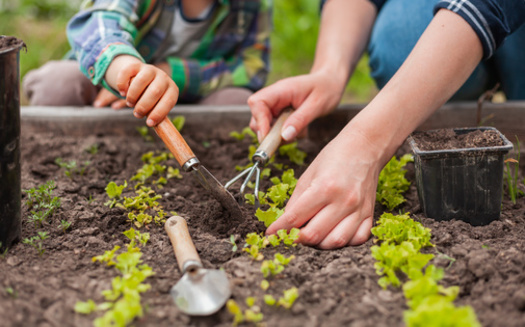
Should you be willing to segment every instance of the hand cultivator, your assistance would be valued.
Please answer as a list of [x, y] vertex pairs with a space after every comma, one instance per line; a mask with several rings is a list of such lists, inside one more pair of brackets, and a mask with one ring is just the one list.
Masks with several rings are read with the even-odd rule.
[[223, 186], [227, 189], [237, 181], [246, 175], [246, 177], [240, 188], [241, 197], [238, 202], [243, 201], [245, 189], [254, 174], [255, 174], [255, 186], [254, 190], [255, 200], [255, 208], [259, 208], [259, 188], [261, 169], [260, 167], [264, 167], [278, 148], [281, 142], [281, 131], [284, 123], [292, 112], [292, 109], [286, 109], [281, 114], [273, 126], [268, 134], [261, 143], [252, 157], [253, 166], [246, 169], [228, 182]]

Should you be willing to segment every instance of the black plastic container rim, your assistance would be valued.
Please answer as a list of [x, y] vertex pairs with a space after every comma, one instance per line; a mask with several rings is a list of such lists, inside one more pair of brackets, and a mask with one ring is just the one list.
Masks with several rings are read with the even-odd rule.
[[[2, 49], [0, 51], [0, 55], [7, 54], [5, 53], [10, 53], [15, 50], [18, 51], [19, 51], [26, 46], [25, 45], [23, 41], [22, 42], [16, 45], [14, 45], [8, 48]], [[0, 40], [8, 36], [2, 35], [0, 35]], [[17, 38], [17, 39], [21, 41], [21, 40]]]
[[[422, 133], [423, 131], [414, 132], [408, 138], [409, 143], [415, 155], [422, 157], [439, 157], [445, 155], [449, 156], [470, 155], [474, 156], [483, 153], [485, 154], [490, 153], [506, 153], [513, 149], [513, 145], [500, 131], [493, 127], [467, 127], [463, 128], [452, 128], [456, 132], [469, 132], [477, 130], [495, 130], [504, 142], [504, 145], [498, 146], [484, 147], [453, 149], [434, 150], [426, 151], [420, 150], [416, 143], [415, 139], [413, 137], [414, 134]], [[430, 132], [440, 130], [436, 129], [434, 130], [424, 131], [425, 132]]]

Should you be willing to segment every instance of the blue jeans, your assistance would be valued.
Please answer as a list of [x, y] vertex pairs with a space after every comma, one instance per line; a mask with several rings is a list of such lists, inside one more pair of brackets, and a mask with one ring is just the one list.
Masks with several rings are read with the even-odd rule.
[[[379, 13], [373, 28], [368, 50], [370, 59], [371, 74], [379, 88], [383, 87], [395, 73], [407, 57], [426, 28], [429, 24], [433, 17], [432, 10], [438, 0], [388, 0]], [[525, 25], [522, 25], [519, 29], [509, 36], [491, 58], [480, 63], [466, 82], [456, 93], [451, 100], [476, 100], [485, 91], [494, 87], [497, 82], [501, 83], [501, 88], [509, 100], [525, 100]]]

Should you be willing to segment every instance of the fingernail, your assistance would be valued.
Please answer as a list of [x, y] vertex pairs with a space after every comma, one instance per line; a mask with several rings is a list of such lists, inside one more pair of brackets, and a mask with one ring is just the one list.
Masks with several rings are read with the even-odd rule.
[[296, 131], [295, 127], [291, 126], [288, 126], [282, 133], [282, 138], [286, 141], [291, 141], [296, 135]]
[[93, 104], [93, 106], [97, 107], [101, 107], [101, 102], [99, 101], [95, 101]]
[[260, 131], [257, 131], [257, 136], [259, 143], [262, 141], [262, 135]]
[[133, 107], [133, 104], [131, 102], [127, 101], [126, 104], [128, 107]]
[[120, 91], [120, 95], [123, 97], [125, 97], [125, 93], [126, 94], [124, 91]]
[[153, 127], [154, 125], [154, 121], [152, 119], [148, 119], [146, 123], [149, 127]]
[[139, 118], [143, 118], [143, 116], [137, 112], [134, 111], [133, 113], [135, 117], [141, 119]]

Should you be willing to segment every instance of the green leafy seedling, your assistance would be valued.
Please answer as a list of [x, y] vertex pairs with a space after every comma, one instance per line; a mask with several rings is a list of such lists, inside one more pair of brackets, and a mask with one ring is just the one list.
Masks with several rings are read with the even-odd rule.
[[277, 305], [289, 309], [291, 308], [296, 300], [299, 296], [299, 293], [297, 288], [293, 287], [283, 292], [283, 296], [279, 298], [278, 302], [277, 300]]
[[405, 177], [406, 171], [404, 168], [406, 164], [413, 161], [412, 155], [406, 154], [398, 160], [394, 157], [388, 162], [380, 173], [378, 181], [376, 196], [376, 200], [387, 207], [388, 210], [391, 211], [406, 201], [403, 195], [410, 187], [410, 182]]
[[149, 130], [147, 126], [143, 126], [135, 128], [142, 137], [144, 141], [149, 142], [153, 142], [153, 137], [149, 134]]
[[61, 228], [64, 234], [65, 234], [68, 229], [70, 228], [71, 224], [72, 223], [65, 220], [61, 220], [59, 228]]
[[284, 155], [288, 156], [289, 160], [294, 163], [300, 166], [302, 166], [307, 155], [306, 152], [303, 151], [297, 148], [297, 142], [292, 142], [294, 143], [287, 144], [280, 146], [278, 150], [280, 155]]
[[185, 117], [180, 115], [178, 116], [176, 116], [171, 120], [176, 129], [180, 132], [182, 129], [185, 123]]
[[[517, 149], [515, 158], [507, 158], [505, 161], [505, 178], [508, 190], [509, 196], [513, 204], [516, 204], [517, 198], [524, 195], [524, 192], [518, 188], [518, 174], [519, 170], [520, 150], [520, 143], [518, 137], [516, 137], [517, 141]], [[514, 164], [514, 170], [511, 169], [511, 163]]]
[[92, 155], [94, 155], [98, 154], [99, 150], [99, 145], [98, 143], [94, 143], [94, 144], [85, 149], [86, 152]]
[[235, 235], [231, 234], [233, 235], [230, 235], [230, 239], [229, 240], [230, 244], [232, 244], [232, 252], [236, 252], [238, 249], [238, 247], [236, 243], [236, 239]]
[[36, 236], [34, 236], [30, 238], [25, 238], [22, 242], [29, 245], [33, 247], [38, 251], [39, 255], [40, 256], [44, 254], [45, 250], [43, 246], [43, 241], [49, 237], [48, 233], [46, 232], [42, 232], [38, 231]]

